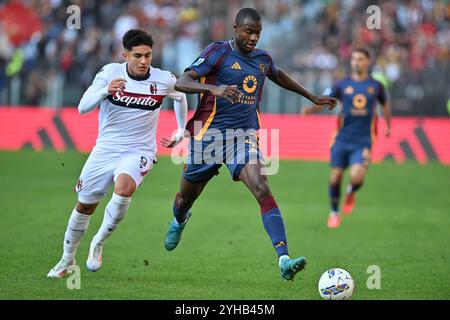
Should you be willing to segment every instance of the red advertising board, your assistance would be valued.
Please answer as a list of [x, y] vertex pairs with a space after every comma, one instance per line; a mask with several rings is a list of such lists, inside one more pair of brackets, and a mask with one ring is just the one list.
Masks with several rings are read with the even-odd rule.
[[[97, 111], [81, 115], [74, 109], [69, 108], [58, 111], [42, 108], [8, 107], [0, 107], [0, 150], [19, 150], [23, 148], [32, 148], [39, 151], [45, 148], [53, 148], [60, 151], [73, 147], [81, 152], [89, 152], [95, 143], [98, 125]], [[374, 145], [372, 157], [374, 162], [380, 162], [389, 157], [399, 163], [410, 160], [426, 163], [430, 161], [437, 161], [443, 164], [450, 164], [450, 118], [404, 117], [393, 117], [391, 135], [388, 139], [384, 134], [384, 121], [380, 120], [377, 140]], [[336, 127], [336, 120], [334, 116], [311, 116], [264, 114], [261, 117], [262, 128], [267, 129], [270, 138], [272, 129], [278, 130], [279, 139], [279, 157], [283, 159], [297, 159], [323, 161], [329, 160], [329, 147], [332, 134]], [[162, 137], [168, 137], [177, 126], [173, 112], [163, 110], [160, 114], [157, 137], [158, 143]], [[158, 146], [158, 154], [170, 154], [171, 150]], [[268, 154], [272, 151], [270, 147], [275, 141], [269, 143]]]

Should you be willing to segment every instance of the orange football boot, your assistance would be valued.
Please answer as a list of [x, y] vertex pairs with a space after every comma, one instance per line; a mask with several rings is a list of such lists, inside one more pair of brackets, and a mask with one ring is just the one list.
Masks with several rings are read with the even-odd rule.
[[337, 214], [330, 214], [330, 215], [328, 219], [328, 223], [327, 221], [328, 228], [332, 229], [337, 228], [339, 227], [341, 223], [341, 219], [339, 215]]
[[343, 206], [342, 210], [345, 215], [347, 215], [351, 214], [355, 206], [356, 202], [356, 195], [353, 191], [353, 193], [349, 193], [346, 195], [345, 202]]

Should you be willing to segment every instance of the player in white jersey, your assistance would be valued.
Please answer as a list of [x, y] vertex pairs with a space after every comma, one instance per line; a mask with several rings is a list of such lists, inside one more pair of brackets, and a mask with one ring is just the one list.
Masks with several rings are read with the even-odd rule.
[[87, 268], [91, 271], [96, 271], [101, 267], [104, 242], [116, 228], [127, 212], [132, 196], [156, 160], [156, 130], [159, 111], [163, 98], [167, 96], [173, 99], [178, 128], [177, 133], [170, 139], [163, 139], [163, 146], [173, 147], [183, 139], [187, 110], [187, 102], [185, 94], [173, 90], [176, 79], [170, 72], [151, 67], [153, 39], [149, 34], [140, 30], [129, 30], [123, 37], [125, 63], [110, 63], [101, 69], [83, 96], [78, 107], [81, 114], [91, 111], [100, 104], [98, 137], [95, 146], [83, 168], [75, 190], [78, 194], [78, 201], [70, 217], [64, 239], [64, 250], [62, 258], [47, 276], [53, 278], [63, 277], [70, 266], [75, 264], [75, 254], [81, 239], [88, 227], [90, 217], [94, 212], [98, 204], [113, 183], [114, 192], [105, 210], [103, 221], [100, 228], [92, 240], [87, 261]]

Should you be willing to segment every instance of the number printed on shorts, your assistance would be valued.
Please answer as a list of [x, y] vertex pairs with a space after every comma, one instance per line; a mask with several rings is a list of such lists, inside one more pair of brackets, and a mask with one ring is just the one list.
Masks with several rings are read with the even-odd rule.
[[140, 167], [141, 169], [145, 168], [148, 162], [147, 158], [143, 156], [141, 156], [140, 161]]

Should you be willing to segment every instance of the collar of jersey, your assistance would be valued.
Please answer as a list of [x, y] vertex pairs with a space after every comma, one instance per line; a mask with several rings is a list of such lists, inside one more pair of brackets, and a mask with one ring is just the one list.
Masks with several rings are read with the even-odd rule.
[[138, 81], [142, 81], [147, 80], [150, 76], [150, 66], [149, 69], [146, 75], [141, 77], [137, 76], [134, 76], [129, 73], [128, 68], [128, 64], [126, 64], [126, 70], [128, 77], [134, 80]]
[[232, 45], [232, 39], [228, 41], [229, 45], [233, 52], [242, 57], [246, 58], [250, 58], [255, 55], [255, 51], [257, 50], [254, 50], [251, 52], [247, 54], [244, 54], [242, 53]]

